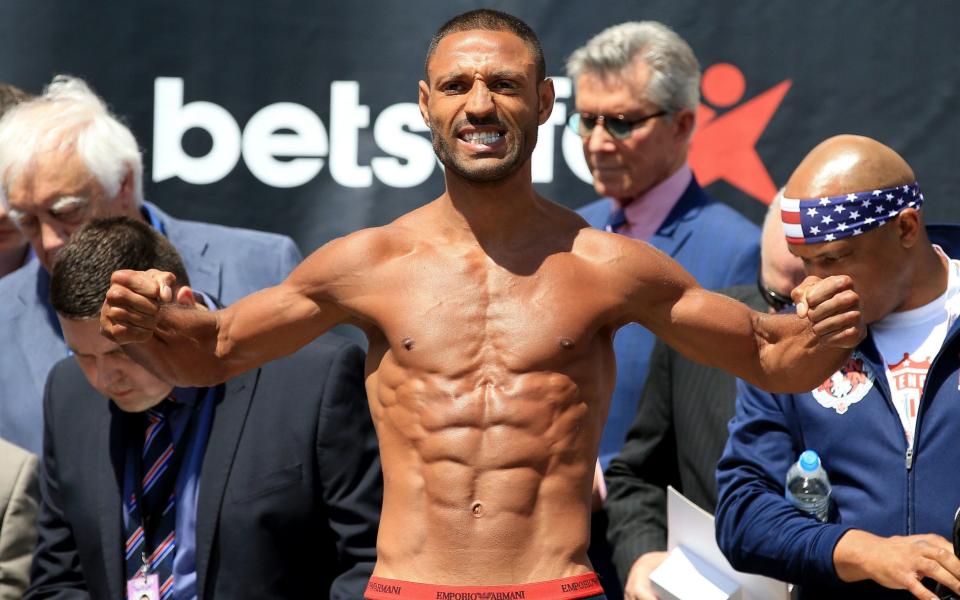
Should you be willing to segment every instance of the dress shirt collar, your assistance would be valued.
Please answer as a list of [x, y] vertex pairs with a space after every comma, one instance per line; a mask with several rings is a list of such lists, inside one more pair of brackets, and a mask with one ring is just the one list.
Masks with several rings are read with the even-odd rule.
[[[667, 178], [640, 195], [629, 201], [623, 209], [628, 222], [618, 232], [633, 238], [647, 241], [653, 236], [666, 219], [692, 180], [692, 173], [686, 162], [675, 172]], [[621, 201], [612, 198], [612, 211], [622, 207]]]

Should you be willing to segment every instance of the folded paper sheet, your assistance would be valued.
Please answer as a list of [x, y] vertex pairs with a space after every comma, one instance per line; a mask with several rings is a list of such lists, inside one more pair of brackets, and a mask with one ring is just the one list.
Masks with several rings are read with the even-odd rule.
[[716, 544], [715, 537], [714, 517], [691, 502], [672, 487], [668, 487], [667, 497], [668, 519], [668, 549], [671, 555], [651, 575], [651, 580], [662, 600], [790, 600], [787, 584], [769, 578], [737, 572], [730, 565]]

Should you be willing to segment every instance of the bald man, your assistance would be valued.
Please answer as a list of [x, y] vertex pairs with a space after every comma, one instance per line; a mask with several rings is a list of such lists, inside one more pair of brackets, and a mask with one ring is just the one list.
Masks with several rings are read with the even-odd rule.
[[[749, 383], [739, 382], [736, 414], [730, 425], [730, 438], [718, 465], [717, 541], [735, 568], [801, 584], [801, 598], [842, 599], [934, 598], [935, 581], [960, 592], [960, 565], [949, 540], [960, 497], [957, 472], [960, 461], [960, 342], [956, 318], [960, 311], [960, 260], [960, 232], [950, 227], [924, 227], [923, 198], [911, 167], [891, 149], [869, 138], [841, 135], [819, 144], [803, 160], [786, 185], [781, 214], [790, 251], [803, 260], [806, 272], [821, 278], [843, 273], [853, 278], [870, 332], [843, 367], [812, 391], [801, 394], [771, 394]], [[833, 486], [829, 522], [823, 523], [793, 508], [784, 496], [785, 474], [804, 449], [817, 450]]]
[[439, 198], [383, 227], [364, 230], [326, 245], [301, 264], [285, 283], [212, 314], [172, 305], [170, 274], [117, 272], [101, 314], [102, 329], [168, 382], [217, 381], [297, 349], [336, 323], [352, 322], [364, 329], [369, 341], [366, 384], [381, 451], [385, 488], [375, 571], [367, 598], [509, 597], [588, 598], [602, 594], [586, 555], [594, 464], [614, 382], [613, 334], [622, 324], [638, 321], [691, 357], [735, 372], [762, 385], [800, 389], [814, 385], [843, 362], [861, 335], [858, 301], [845, 276], [804, 282], [805, 318], [761, 315], [730, 299], [703, 290], [680, 266], [648, 245], [591, 228], [574, 213], [535, 194], [530, 164], [538, 126], [548, 119], [555, 99], [535, 33], [515, 16], [481, 9], [454, 18], [436, 33], [427, 54], [426, 80], [420, 82], [420, 108], [445, 171], [446, 190]]

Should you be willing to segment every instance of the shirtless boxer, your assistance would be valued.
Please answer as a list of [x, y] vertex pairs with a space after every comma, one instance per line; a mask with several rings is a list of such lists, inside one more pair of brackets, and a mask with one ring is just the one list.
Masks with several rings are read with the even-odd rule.
[[301, 264], [286, 281], [211, 314], [177, 306], [170, 273], [117, 271], [102, 312], [101, 328], [138, 360], [177, 385], [209, 385], [295, 350], [338, 323], [352, 323], [364, 329], [369, 341], [366, 386], [380, 443], [385, 485], [376, 570], [367, 591], [368, 598], [576, 598], [603, 597], [586, 557], [593, 471], [614, 379], [613, 333], [623, 324], [638, 321], [690, 357], [774, 390], [810, 390], [836, 369], [865, 333], [849, 278], [809, 279], [795, 293], [803, 317], [760, 315], [737, 302], [703, 290], [680, 266], [647, 244], [592, 229], [576, 214], [535, 194], [529, 165], [539, 125], [548, 119], [555, 99], [535, 33], [513, 17], [485, 9], [459, 16], [439, 30], [428, 53], [426, 80], [419, 83], [419, 104], [445, 172], [446, 190], [439, 198], [383, 227], [364, 230], [326, 244]]

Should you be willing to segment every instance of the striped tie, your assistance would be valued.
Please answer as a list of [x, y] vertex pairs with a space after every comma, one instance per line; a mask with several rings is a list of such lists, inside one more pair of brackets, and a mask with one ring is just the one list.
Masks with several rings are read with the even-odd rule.
[[605, 229], [607, 232], [616, 233], [628, 222], [624, 210], [621, 208], [617, 208], [612, 210], [609, 216]]
[[168, 399], [144, 413], [146, 421], [141, 458], [141, 497], [130, 496], [128, 505], [130, 521], [126, 543], [126, 554], [127, 576], [131, 578], [139, 573], [145, 555], [149, 571], [158, 575], [161, 600], [171, 599], [173, 588], [173, 563], [175, 552], [175, 483], [176, 475], [173, 463], [174, 448], [168, 417], [175, 404]]

